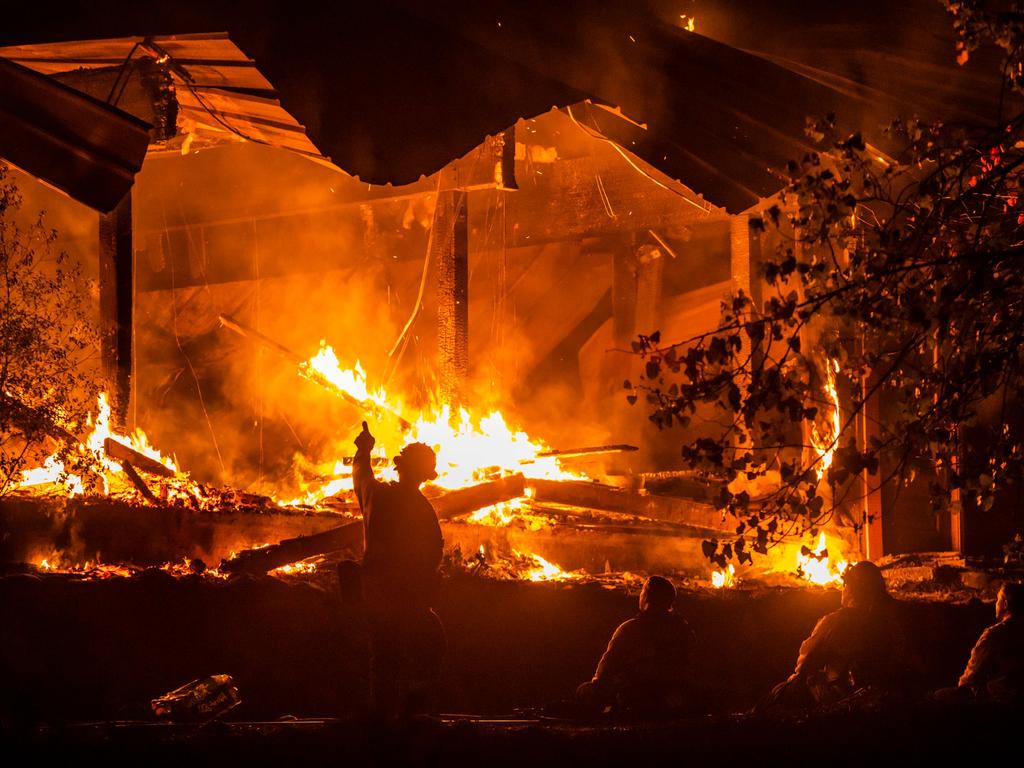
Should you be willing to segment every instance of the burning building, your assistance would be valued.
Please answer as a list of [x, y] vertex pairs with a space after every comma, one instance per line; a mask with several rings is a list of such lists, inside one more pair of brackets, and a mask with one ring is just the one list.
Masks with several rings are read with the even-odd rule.
[[[528, 36], [470, 12], [455, 25], [444, 10], [411, 4], [409, 14], [386, 20], [391, 47], [360, 63], [353, 39], [379, 32], [382, 10], [364, 9], [341, 34], [316, 17], [261, 20], [259, 35], [211, 15], [165, 25], [131, 18], [41, 35], [0, 37], [0, 151], [31, 215], [44, 208], [58, 243], [97, 286], [89, 307], [101, 335], [93, 375], [104, 384], [87, 421], [48, 423], [40, 449], [0, 494], [0, 560], [14, 576], [0, 580], [2, 618], [20, 629], [0, 649], [17, 695], [58, 674], [79, 681], [67, 710], [93, 713], [91, 698], [150, 700], [211, 665], [236, 677], [252, 718], [352, 704], [360, 692], [359, 616], [335, 604], [334, 562], [361, 555], [362, 522], [351, 488], [353, 440], [365, 419], [378, 439], [374, 469], [390, 478], [392, 457], [411, 440], [437, 448], [439, 478], [427, 489], [445, 534], [446, 587], [439, 610], [450, 629], [459, 711], [509, 711], [523, 701], [553, 700], [589, 672], [609, 628], [634, 611], [633, 589], [646, 573], [665, 572], [688, 587], [679, 604], [705, 631], [708, 711], [736, 711], [791, 668], [791, 652], [821, 614], [839, 602], [837, 589], [758, 590], [781, 583], [839, 585], [847, 562], [907, 552], [949, 550], [940, 561], [963, 565], [963, 523], [956, 514], [936, 518], [911, 490], [899, 497], [865, 483], [819, 531], [793, 537], [750, 565], [710, 565], [705, 542], [742, 535], [716, 502], [728, 480], [683, 469], [678, 446], [719, 426], [703, 412], [682, 429], [661, 430], [626, 399], [646, 368], [631, 346], [639, 335], [691, 339], [718, 325], [724, 299], [739, 289], [758, 303], [767, 293], [759, 262], [772, 243], [749, 222], [787, 183], [778, 168], [812, 150], [808, 115], [842, 114], [883, 160], [888, 147], [876, 124], [897, 112], [914, 75], [872, 58], [868, 84], [858, 70], [817, 67], [822, 51], [740, 38], [704, 36], [692, 15], [668, 25], [630, 22], [599, 34], [583, 19]], [[864, 385], [824, 355], [812, 376], [820, 406], [796, 441], [823, 480]], [[986, 618], [978, 603], [907, 608], [922, 635], [951, 627], [948, 644], [924, 652], [937, 681], [968, 647]], [[885, 404], [860, 416], [852, 432], [863, 446], [886, 415]], [[104, 642], [128, 624], [140, 642]], [[129, 672], [108, 685], [103, 661]], [[736, 488], [757, 500], [764, 488], [739, 480]], [[267, 658], [281, 659], [281, 678], [265, 675]], [[947, 85], [963, 96], [972, 81], [966, 76]], [[2, 391], [4, 409], [27, 407]], [[937, 96], [905, 102], [931, 109]], [[963, 111], [985, 108], [965, 96]]]
[[[807, 150], [805, 116], [838, 111], [866, 124], [888, 104], [793, 66], [787, 68], [696, 35], [685, 27], [613, 47], [620, 58], [637, 45], [642, 52], [609, 83], [568, 67], [560, 80], [524, 52], [493, 65], [498, 81], [520, 83], [511, 104], [479, 103], [477, 122], [490, 128], [472, 147], [463, 130], [451, 138], [449, 157], [383, 158], [375, 137], [331, 143], [333, 162], [278, 97], [270, 78], [224, 33], [96, 40], [1, 48], [11, 79], [104, 101], [125, 123], [99, 147], [139, 145], [145, 120], [146, 159], [132, 185], [131, 168], [102, 184], [53, 169], [40, 149], [11, 157], [25, 169], [103, 213], [98, 215], [18, 177], [32, 207], [46, 207], [66, 249], [96, 273], [105, 396], [79, 442], [102, 457], [102, 490], [140, 509], [137, 535], [112, 538], [101, 521], [117, 505], [79, 500], [51, 526], [28, 525], [43, 492], [77, 496], [81, 478], [57, 479], [61, 468], [44, 456], [5, 505], [11, 530], [32, 530], [9, 538], [5, 559], [73, 563], [106, 559], [152, 565], [187, 557], [215, 563], [247, 548], [333, 529], [355, 509], [348, 498], [350, 441], [363, 417], [379, 425], [382, 464], [410, 439], [440, 447], [439, 501], [461, 492], [445, 534], [463, 552], [525, 552], [586, 573], [663, 570], [709, 577], [699, 544], [735, 528], [711, 503], [716, 491], [679, 470], [676, 433], [658, 431], [624, 401], [621, 383], [636, 378], [641, 362], [623, 351], [640, 332], [687, 339], [715, 326], [722, 298], [737, 289], [758, 298], [760, 241], [746, 225], [752, 210], [782, 186], [772, 169]], [[849, 560], [883, 553], [881, 495], [874, 491], [846, 516], [847, 524], [872, 520], [865, 536], [839, 524], [828, 535]], [[808, 437], [826, 468], [843, 405], [831, 361], [825, 363], [829, 411]], [[495, 41], [471, 27], [466, 47], [493, 64]], [[680, 94], [639, 86], [656, 68], [672, 72]], [[339, 118], [324, 108], [312, 115], [300, 93], [295, 103], [325, 136]], [[754, 70], [788, 100], [772, 100], [742, 72]], [[771, 563], [783, 571], [798, 567], [797, 544]], [[271, 559], [275, 566], [323, 552], [300, 548]], [[181, 535], [154, 538], [152, 526], [172, 525]], [[726, 83], [734, 95], [726, 109], [718, 97]]]

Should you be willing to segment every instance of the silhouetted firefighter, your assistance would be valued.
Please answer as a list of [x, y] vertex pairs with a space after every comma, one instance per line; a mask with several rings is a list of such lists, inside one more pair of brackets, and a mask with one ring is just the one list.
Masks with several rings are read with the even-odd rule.
[[593, 710], [609, 709], [615, 713], [654, 717], [677, 714], [687, 708], [689, 655], [693, 642], [693, 634], [684, 618], [671, 610], [677, 594], [669, 579], [659, 576], [650, 576], [645, 583], [639, 599], [639, 613], [619, 626], [614, 632], [591, 680], [580, 685], [577, 691], [577, 700], [584, 706]]
[[797, 707], [833, 704], [861, 692], [885, 693], [897, 690], [903, 681], [904, 636], [895, 616], [893, 605], [880, 570], [870, 561], [862, 561], [850, 567], [845, 573], [842, 607], [819, 620], [812, 633], [801, 645], [793, 674], [773, 690], [762, 706]]
[[355, 442], [357, 450], [353, 466], [354, 488], [362, 509], [364, 528], [363, 589], [371, 635], [371, 703], [376, 713], [389, 717], [405, 715], [423, 706], [438, 675], [445, 645], [444, 628], [432, 608], [444, 542], [434, 509], [419, 489], [422, 483], [436, 478], [434, 451], [422, 443], [408, 444], [394, 460], [400, 478], [397, 483], [382, 483], [373, 476], [370, 454], [375, 442], [365, 423]]
[[1024, 702], [1024, 585], [1016, 583], [1005, 583], [998, 592], [995, 609], [996, 623], [990, 626], [981, 634], [972, 651], [968, 663], [955, 688], [940, 689], [935, 697], [942, 701], [975, 700], [1005, 704], [1019, 704]]

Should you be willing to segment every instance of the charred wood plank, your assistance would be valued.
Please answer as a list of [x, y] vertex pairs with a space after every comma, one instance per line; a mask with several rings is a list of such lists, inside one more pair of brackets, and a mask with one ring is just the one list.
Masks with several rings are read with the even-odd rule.
[[154, 504], [159, 503], [159, 499], [155, 495], [129, 461], [124, 461], [122, 464], [122, 469], [133, 485], [145, 499]]
[[723, 519], [722, 513], [709, 504], [682, 498], [642, 494], [620, 490], [601, 484], [582, 481], [559, 481], [531, 479], [529, 485], [534, 491], [534, 499], [538, 502], [551, 502], [592, 508], [635, 515], [651, 519], [684, 524], [712, 530], [733, 532], [734, 528]]
[[321, 533], [287, 539], [267, 547], [245, 550], [232, 559], [223, 561], [219, 568], [222, 572], [237, 573], [262, 574], [279, 567], [320, 554], [361, 547], [363, 533], [363, 521], [354, 521]]
[[609, 444], [611, 445], [592, 446], [568, 449], [555, 449], [544, 451], [537, 453], [537, 457], [555, 457], [566, 458], [587, 455], [595, 455], [611, 453], [632, 452], [639, 450], [637, 446], [626, 444]]
[[113, 210], [99, 216], [99, 291], [101, 367], [111, 396], [115, 423], [125, 425], [131, 395], [133, 314], [133, 227], [132, 198], [130, 190]]
[[525, 477], [521, 474], [515, 474], [510, 476], [447, 492], [443, 495], [431, 500], [439, 520], [450, 519], [495, 504], [525, 495], [526, 489]]
[[468, 349], [469, 320], [468, 293], [469, 274], [468, 265], [468, 229], [467, 196], [465, 192], [447, 192], [440, 195], [437, 205], [441, 206], [434, 224], [440, 230], [432, 241], [437, 251], [435, 261], [437, 265], [436, 272], [438, 361], [441, 392], [444, 401], [454, 408], [462, 403], [469, 368]]
[[168, 478], [175, 478], [175, 472], [157, 461], [109, 437], [104, 440], [104, 451], [111, 458], [123, 463], [129, 462], [137, 469], [155, 475]]
[[[220, 570], [232, 573], [260, 574], [294, 562], [325, 553], [361, 547], [363, 534], [363, 521], [354, 521], [321, 533], [284, 540], [271, 546], [242, 552], [232, 559], [221, 563]], [[520, 473], [508, 477], [449, 492], [431, 501], [440, 521], [471, 512], [477, 509], [521, 496], [525, 493], [525, 479]]]

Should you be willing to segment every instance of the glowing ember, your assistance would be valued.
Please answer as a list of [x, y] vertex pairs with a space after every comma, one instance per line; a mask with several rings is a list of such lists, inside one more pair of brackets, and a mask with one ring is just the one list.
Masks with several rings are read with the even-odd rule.
[[691, 32], [695, 31], [695, 17], [684, 14], [680, 14], [681, 26], [686, 30]]
[[850, 564], [845, 560], [840, 560], [833, 565], [830, 561], [825, 533], [821, 531], [816, 548], [806, 554], [802, 550], [797, 556], [797, 572], [800, 577], [815, 584], [824, 585], [842, 585], [842, 575]]
[[106, 579], [114, 577], [129, 577], [133, 575], [136, 569], [123, 565], [112, 565], [99, 562], [87, 561], [83, 564], [78, 564], [63, 566], [51, 563], [49, 558], [44, 558], [37, 564], [38, 571], [50, 573], [72, 574], [91, 579]]
[[828, 433], [823, 435], [819, 432], [816, 423], [812, 423], [811, 432], [811, 441], [818, 453], [820, 458], [816, 469], [819, 480], [824, 477], [832, 463], [835, 449], [835, 442], [841, 431], [841, 414], [835, 376], [839, 371], [839, 362], [830, 358], [825, 366], [826, 374], [826, 380], [825, 391], [830, 401], [832, 413], [830, 427]]
[[287, 575], [310, 574], [315, 573], [318, 569], [320, 562], [304, 560], [282, 566], [269, 571], [269, 575]]
[[535, 565], [522, 573], [522, 578], [533, 582], [548, 581], [567, 581], [581, 579], [581, 574], [577, 572], [568, 572], [538, 555], [522, 553], [513, 549], [513, 554], [517, 557], [532, 561]]
[[711, 584], [715, 589], [730, 588], [736, 586], [737, 580], [735, 574], [735, 569], [734, 565], [730, 563], [725, 570], [714, 570], [711, 576]]

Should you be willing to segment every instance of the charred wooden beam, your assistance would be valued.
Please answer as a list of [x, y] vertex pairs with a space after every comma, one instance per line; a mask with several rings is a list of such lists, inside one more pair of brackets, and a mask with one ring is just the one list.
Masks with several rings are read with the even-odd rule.
[[454, 407], [462, 403], [469, 368], [468, 349], [468, 309], [468, 246], [467, 195], [463, 192], [446, 192], [440, 194], [437, 203], [441, 207], [435, 219], [435, 226], [439, 228], [433, 239], [436, 255], [437, 329], [440, 387], [443, 400]]
[[297, 353], [273, 340], [260, 332], [237, 321], [228, 315], [222, 314], [217, 317], [222, 326], [266, 349], [273, 351], [287, 361], [299, 366], [305, 359]]
[[151, 490], [129, 461], [123, 461], [121, 465], [124, 472], [134, 486], [141, 494], [148, 501], [155, 504], [160, 501]]
[[674, 497], [639, 494], [596, 483], [581, 481], [559, 481], [531, 479], [528, 484], [534, 491], [534, 499], [539, 502], [553, 502], [635, 515], [651, 519], [684, 524], [719, 532], [733, 532], [734, 526], [727, 523], [720, 512], [711, 505], [694, 500]]
[[451, 491], [431, 500], [440, 521], [472, 512], [478, 509], [522, 496], [526, 493], [525, 477], [521, 474], [515, 474], [510, 476]]
[[609, 445], [593, 446], [569, 449], [555, 449], [539, 452], [536, 457], [554, 457], [567, 458], [588, 455], [596, 455], [612, 453], [634, 452], [640, 449], [636, 446], [625, 444], [611, 444]]
[[115, 422], [122, 426], [126, 424], [131, 388], [133, 340], [133, 273], [132, 200], [130, 190], [110, 213], [99, 215], [99, 293], [101, 368], [108, 385]]
[[[317, 534], [288, 539], [267, 547], [245, 551], [221, 564], [221, 570], [234, 573], [265, 573], [278, 567], [324, 553], [361, 547], [363, 532], [363, 521], [355, 521]], [[444, 520], [474, 511], [480, 508], [522, 496], [525, 492], [525, 480], [521, 473], [508, 477], [449, 492], [431, 500], [439, 520]]]
[[361, 546], [363, 531], [362, 521], [354, 521], [321, 533], [287, 539], [275, 544], [257, 549], [245, 550], [233, 558], [222, 562], [220, 568], [221, 572], [262, 574], [279, 567], [323, 553], [356, 548]]
[[[109, 457], [123, 463], [128, 462], [135, 468], [160, 477], [171, 478], [175, 476], [174, 471], [155, 460], [118, 441], [108, 437], [104, 442], [104, 451]], [[126, 475], [131, 473], [126, 469]]]

